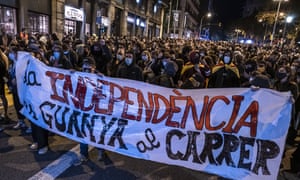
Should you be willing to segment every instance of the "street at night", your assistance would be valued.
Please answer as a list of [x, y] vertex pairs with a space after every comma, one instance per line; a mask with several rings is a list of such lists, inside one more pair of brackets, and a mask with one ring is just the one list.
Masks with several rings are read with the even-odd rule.
[[10, 1], [0, 0], [0, 179], [17, 180], [21, 179], [38, 180], [68, 179], [133, 180], [179, 180], [183, 179], [200, 180], [255, 180], [300, 180], [300, 7], [300, 1], [296, 0], [156, 0], [18, 0]]

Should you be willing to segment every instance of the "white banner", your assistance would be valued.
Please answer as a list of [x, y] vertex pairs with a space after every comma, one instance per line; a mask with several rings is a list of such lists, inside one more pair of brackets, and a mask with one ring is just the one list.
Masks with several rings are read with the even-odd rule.
[[84, 15], [84, 11], [81, 9], [74, 8], [70, 6], [65, 6], [64, 11], [65, 18], [74, 20], [79, 21], [83, 21]]
[[75, 72], [46, 66], [25, 52], [19, 52], [17, 67], [17, 80], [20, 99], [24, 106], [22, 113], [35, 124], [55, 133], [80, 142], [84, 142], [96, 147], [104, 148], [110, 151], [137, 158], [179, 166], [214, 174], [233, 179], [276, 179], [279, 169], [291, 115], [291, 108], [290, 93], [281, 93], [268, 89], [261, 89], [254, 91], [245, 88], [225, 89], [211, 89], [191, 90], [171, 89], [140, 82], [122, 79], [106, 77], [80, 72]]

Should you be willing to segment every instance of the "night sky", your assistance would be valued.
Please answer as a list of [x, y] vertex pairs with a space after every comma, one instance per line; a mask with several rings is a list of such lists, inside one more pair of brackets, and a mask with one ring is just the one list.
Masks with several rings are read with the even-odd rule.
[[216, 12], [219, 16], [220, 20], [224, 22], [225, 23], [229, 22], [233, 20], [241, 18], [242, 16], [243, 7], [246, 1], [244, 0], [214, 0], [214, 7]]
[[[213, 7], [214, 15], [216, 20], [222, 22], [225, 26], [229, 23], [233, 21], [242, 17], [243, 8], [246, 1], [247, 0], [213, 0]], [[201, 1], [201, 10], [205, 12], [212, 11], [208, 8], [209, 0], [205, 0], [207, 1]]]

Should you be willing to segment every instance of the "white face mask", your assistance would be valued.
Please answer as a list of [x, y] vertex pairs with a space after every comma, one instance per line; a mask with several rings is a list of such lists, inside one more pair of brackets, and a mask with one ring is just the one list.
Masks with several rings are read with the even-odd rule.
[[133, 59], [131, 58], [125, 58], [125, 62], [127, 66], [128, 64], [128, 66], [132, 64]]
[[117, 58], [118, 60], [122, 60], [123, 58], [123, 56], [119, 54], [118, 53]]
[[142, 60], [147, 61], [148, 59], [149, 58], [145, 55], [146, 56], [142, 56]]
[[163, 66], [165, 67], [167, 63], [167, 61], [162, 61]]
[[224, 56], [224, 62], [225, 64], [229, 64], [230, 62], [230, 57], [228, 56]]

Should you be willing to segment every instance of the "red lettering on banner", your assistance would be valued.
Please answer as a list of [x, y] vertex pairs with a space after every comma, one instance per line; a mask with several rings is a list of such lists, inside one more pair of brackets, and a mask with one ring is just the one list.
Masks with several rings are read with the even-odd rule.
[[[163, 96], [159, 94], [153, 94], [154, 102], [154, 113], [152, 118], [152, 122], [153, 124], [157, 124], [161, 122], [167, 118], [170, 112], [170, 105], [168, 100]], [[165, 125], [172, 127], [177, 127], [179, 126], [178, 123], [174, 123], [169, 121], [165, 123], [167, 124]], [[166, 106], [161, 106], [165, 108], [160, 108], [159, 100], [161, 100], [164, 104]], [[163, 114], [159, 117], [158, 118], [159, 112], [160, 110], [163, 110]]]
[[46, 76], [50, 77], [50, 81], [53, 94], [50, 95], [51, 99], [59, 101], [63, 103], [67, 103], [66, 102], [65, 98], [58, 95], [56, 85], [56, 81], [59, 80], [63, 80], [64, 78], [64, 74], [60, 73], [53, 72], [49, 71], [46, 71]]
[[[257, 130], [257, 123], [258, 110], [259, 106], [257, 101], [253, 101], [250, 105], [246, 111], [242, 116], [233, 130], [234, 133], [238, 133], [242, 126], [245, 126], [250, 128], [250, 134], [252, 137], [256, 136]], [[246, 122], [246, 120], [248, 116], [252, 116], [250, 118], [250, 122]]]
[[74, 105], [77, 109], [80, 109], [84, 111], [88, 111], [92, 109], [93, 107], [94, 106], [90, 104], [88, 107], [84, 107], [85, 101], [85, 97], [87, 92], [87, 88], [85, 83], [85, 79], [83, 77], [79, 77], [78, 80], [77, 86], [76, 87], [75, 96], [76, 97], [72, 96], [72, 100]]
[[96, 86], [95, 85], [95, 89], [92, 96], [92, 102], [94, 105], [94, 111], [97, 113], [102, 114], [106, 114], [110, 115], [113, 113], [109, 110], [109, 106], [107, 109], [100, 108], [100, 103], [101, 99], [104, 99], [108, 97], [104, 94], [103, 89], [103, 88], [102, 84], [107, 85], [108, 85], [108, 82], [104, 81], [97, 80], [99, 81], [96, 82], [98, 82]]
[[244, 97], [242, 96], [233, 96], [232, 99], [235, 103], [233, 109], [230, 119], [227, 125], [223, 130], [223, 132], [230, 133], [234, 132], [232, 128], [234, 124], [240, 109], [241, 103], [244, 99]]
[[73, 94], [73, 89], [72, 85], [71, 76], [69, 75], [65, 75], [65, 81], [63, 87], [63, 96], [66, 103], [67, 104], [69, 105], [68, 94], [67, 92], [70, 92], [68, 93]]
[[139, 106], [138, 115], [138, 120], [141, 120], [142, 118], [142, 114], [144, 109], [145, 111], [145, 116], [146, 114], [145, 121], [146, 122], [150, 122], [151, 120], [154, 108], [153, 109], [154, 105], [152, 95], [153, 94], [149, 92], [148, 95], [148, 105], [147, 102], [144, 97], [141, 91], [139, 91], [138, 96], [138, 102]]
[[[254, 100], [243, 114], [240, 110], [244, 97], [237, 95], [233, 95], [231, 101], [225, 96], [215, 96], [210, 99], [209, 96], [205, 96], [201, 104], [196, 104], [192, 96], [184, 96], [177, 90], [172, 90], [176, 95], [170, 95], [169, 99], [160, 94], [148, 92], [146, 99], [144, 93], [139, 89], [131, 87], [123, 87], [115, 83], [99, 79], [98, 78], [96, 84], [92, 78], [79, 76], [76, 84], [76, 88], [73, 87], [71, 76], [55, 72], [47, 71], [46, 74], [50, 79], [52, 91], [50, 98], [69, 105], [69, 97], [76, 108], [86, 112], [93, 110], [95, 113], [108, 115], [112, 115], [115, 110], [122, 111], [121, 118], [139, 121], [143, 120], [148, 123], [156, 124], [163, 123], [167, 126], [184, 129], [190, 116], [194, 124], [196, 130], [203, 130], [203, 125], [209, 131], [216, 131], [221, 130], [226, 133], [238, 133], [242, 127], [246, 127], [250, 129], [250, 136], [256, 136], [258, 112], [258, 102]], [[211, 114], [213, 109], [218, 101], [222, 101], [227, 106], [234, 102], [230, 118], [227, 120], [222, 120], [217, 124], [212, 124], [217, 120], [211, 120]], [[63, 88], [58, 88], [58, 81], [62, 81]], [[91, 90], [92, 92], [91, 97], [86, 97]], [[184, 104], [182, 107], [177, 104]], [[250, 117], [249, 122], [245, 121]], [[224, 112], [229, 110], [224, 108]], [[177, 103], [184, 101], [186, 103]], [[108, 107], [102, 107], [106, 105]]]
[[[230, 104], [230, 102], [226, 96], [216, 96], [212, 98], [208, 105], [208, 109], [207, 109], [205, 125], [206, 129], [210, 131], [213, 131], [221, 129], [226, 123], [227, 122], [222, 121], [218, 126], [212, 127], [210, 121], [210, 115], [213, 107], [215, 103], [219, 100], [220, 100], [224, 101], [226, 105]], [[221, 113], [223, 112], [218, 112]]]
[[[103, 81], [103, 84], [109, 84], [110, 91], [109, 92], [109, 108], [108, 106], [109, 111], [108, 111], [111, 115], [114, 110], [114, 104], [115, 102], [119, 102], [123, 101], [124, 98], [123, 93], [122, 87], [120, 85], [113, 83], [109, 82], [111, 83], [104, 83]], [[119, 97], [115, 97], [115, 90], [117, 90], [118, 89], [120, 93], [120, 96]]]
[[137, 90], [133, 88], [128, 87], [124, 87], [123, 89], [124, 93], [124, 99], [125, 105], [124, 103], [123, 111], [121, 117], [127, 119], [133, 120], [137, 120], [137, 116], [130, 114], [128, 114], [128, 106], [130, 105], [134, 105], [134, 101], [129, 99], [129, 93], [131, 92], [136, 94]]

